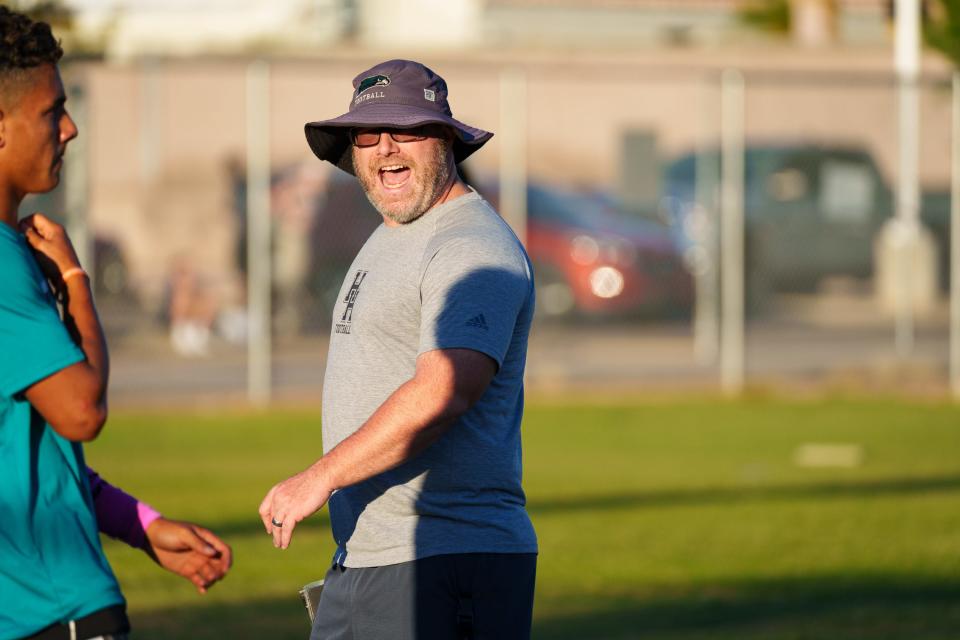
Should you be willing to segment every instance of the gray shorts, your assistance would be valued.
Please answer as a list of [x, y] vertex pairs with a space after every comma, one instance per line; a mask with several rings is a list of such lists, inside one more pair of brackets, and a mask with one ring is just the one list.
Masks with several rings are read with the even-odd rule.
[[454, 554], [430, 557], [411, 562], [372, 568], [346, 568], [335, 566], [328, 571], [310, 639], [317, 640], [526, 640], [530, 637], [537, 554]]

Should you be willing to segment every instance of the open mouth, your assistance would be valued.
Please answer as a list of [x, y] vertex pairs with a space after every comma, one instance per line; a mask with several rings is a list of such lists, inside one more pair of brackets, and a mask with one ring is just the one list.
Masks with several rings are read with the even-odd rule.
[[410, 179], [412, 172], [408, 166], [401, 164], [392, 164], [381, 167], [378, 172], [381, 184], [387, 189], [393, 190], [402, 188]]

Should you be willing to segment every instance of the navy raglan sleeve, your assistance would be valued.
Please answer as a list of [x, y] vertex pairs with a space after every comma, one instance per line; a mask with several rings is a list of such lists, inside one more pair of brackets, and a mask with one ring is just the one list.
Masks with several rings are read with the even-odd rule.
[[486, 238], [462, 237], [445, 243], [433, 255], [427, 264], [421, 284], [421, 321], [419, 354], [435, 349], [464, 348], [479, 351], [493, 358], [500, 367], [511, 342], [520, 311], [529, 301], [533, 288], [528, 266], [520, 251], [511, 245], [498, 244]]

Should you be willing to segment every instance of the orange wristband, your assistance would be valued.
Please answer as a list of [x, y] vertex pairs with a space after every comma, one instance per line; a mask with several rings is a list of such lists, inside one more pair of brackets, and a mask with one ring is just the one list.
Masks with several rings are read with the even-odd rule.
[[69, 278], [79, 275], [87, 275], [85, 271], [80, 267], [74, 267], [67, 270], [61, 274], [62, 281], [66, 283]]

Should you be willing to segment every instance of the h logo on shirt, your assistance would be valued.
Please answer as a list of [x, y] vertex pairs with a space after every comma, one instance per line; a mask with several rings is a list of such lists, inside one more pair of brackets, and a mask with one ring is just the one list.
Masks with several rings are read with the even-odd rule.
[[339, 324], [336, 325], [335, 332], [342, 334], [349, 334], [353, 311], [356, 300], [359, 293], [360, 287], [368, 272], [365, 270], [357, 270], [354, 280], [349, 290], [343, 300], [347, 304]]

